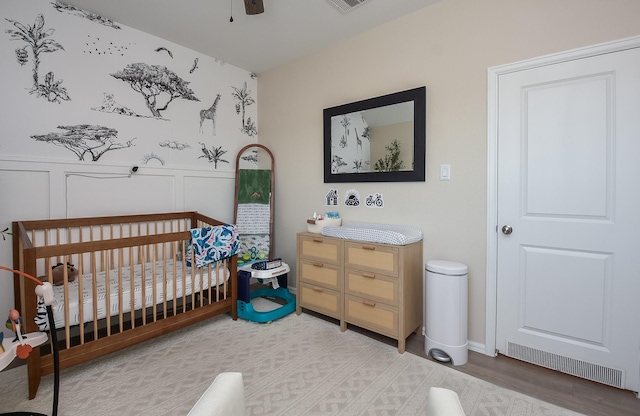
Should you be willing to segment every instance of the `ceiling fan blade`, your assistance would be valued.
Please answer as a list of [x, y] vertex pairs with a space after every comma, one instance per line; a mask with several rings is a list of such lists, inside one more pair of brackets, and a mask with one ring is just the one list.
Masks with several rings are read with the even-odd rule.
[[248, 15], [253, 15], [260, 14], [264, 12], [264, 9], [263, 0], [244, 0], [245, 8], [247, 16]]

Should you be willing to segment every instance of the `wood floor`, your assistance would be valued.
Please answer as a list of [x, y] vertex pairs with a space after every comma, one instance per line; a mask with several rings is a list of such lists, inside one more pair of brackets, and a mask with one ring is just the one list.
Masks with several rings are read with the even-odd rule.
[[[448, 364], [451, 368], [482, 379], [489, 382], [568, 409], [591, 416], [640, 416], [640, 401], [633, 392], [612, 387], [593, 382], [500, 355], [495, 358], [469, 350], [469, 358], [466, 364], [459, 366], [452, 366]], [[424, 351], [424, 337], [413, 334], [407, 339], [407, 351], [426, 358]]]

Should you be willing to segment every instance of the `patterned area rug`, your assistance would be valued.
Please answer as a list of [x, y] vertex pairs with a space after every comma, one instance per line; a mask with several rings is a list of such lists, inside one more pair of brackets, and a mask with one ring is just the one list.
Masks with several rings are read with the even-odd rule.
[[[425, 411], [427, 393], [431, 386], [447, 387], [458, 392], [466, 415], [534, 416], [566, 416], [578, 414], [521, 394], [501, 388], [448, 367], [409, 353], [399, 354], [396, 348], [353, 331], [340, 332], [337, 325], [304, 313], [299, 316], [292, 314], [266, 325], [242, 320], [232, 321], [226, 314], [168, 335], [62, 372], [59, 415], [162, 415], [173, 416], [186, 414], [218, 373], [225, 371], [243, 372], [248, 415], [422, 415]], [[51, 375], [44, 377], [36, 399], [27, 401], [26, 366], [21, 366], [0, 373], [0, 412], [17, 411], [34, 411], [51, 414], [53, 379]]]

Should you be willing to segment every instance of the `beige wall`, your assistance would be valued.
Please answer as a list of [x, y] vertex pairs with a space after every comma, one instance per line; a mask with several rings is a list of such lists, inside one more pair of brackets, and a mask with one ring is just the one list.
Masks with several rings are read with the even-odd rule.
[[[354, 187], [363, 196], [379, 191], [384, 195], [385, 209], [337, 207], [344, 219], [415, 225], [424, 231], [424, 259], [446, 259], [463, 262], [469, 266], [469, 340], [481, 346], [485, 341], [485, 319], [486, 235], [487, 68], [495, 66], [640, 34], [640, 2], [632, 0], [444, 0], [434, 5], [320, 51], [312, 55], [259, 75], [259, 141], [273, 151], [276, 161], [276, 254], [295, 266], [295, 234], [306, 229], [305, 219], [315, 211], [324, 212], [324, 196], [331, 187], [338, 188], [342, 199], [345, 191]], [[425, 183], [323, 184], [322, 112], [324, 108], [416, 87], [427, 86], [427, 178]], [[451, 164], [451, 181], [438, 181], [439, 164]]]
[[412, 122], [407, 122], [403, 123], [390, 124], [374, 127], [370, 127], [371, 147], [371, 170], [374, 170], [375, 163], [380, 159], [384, 159], [389, 153], [387, 147], [391, 145], [394, 140], [398, 140], [400, 151], [400, 155], [399, 159], [404, 162], [402, 170], [413, 170], [413, 142], [414, 126]]

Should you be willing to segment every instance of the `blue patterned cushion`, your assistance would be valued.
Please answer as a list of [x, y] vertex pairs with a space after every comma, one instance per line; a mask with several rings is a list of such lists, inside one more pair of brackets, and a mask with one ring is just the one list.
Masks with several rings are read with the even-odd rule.
[[193, 247], [195, 255], [195, 266], [200, 267], [234, 255], [237, 253], [239, 245], [239, 239], [237, 226], [233, 224], [222, 225], [203, 228], [199, 228], [190, 230], [192, 238], [191, 243], [187, 250], [186, 262], [189, 267], [191, 266], [191, 247]]

